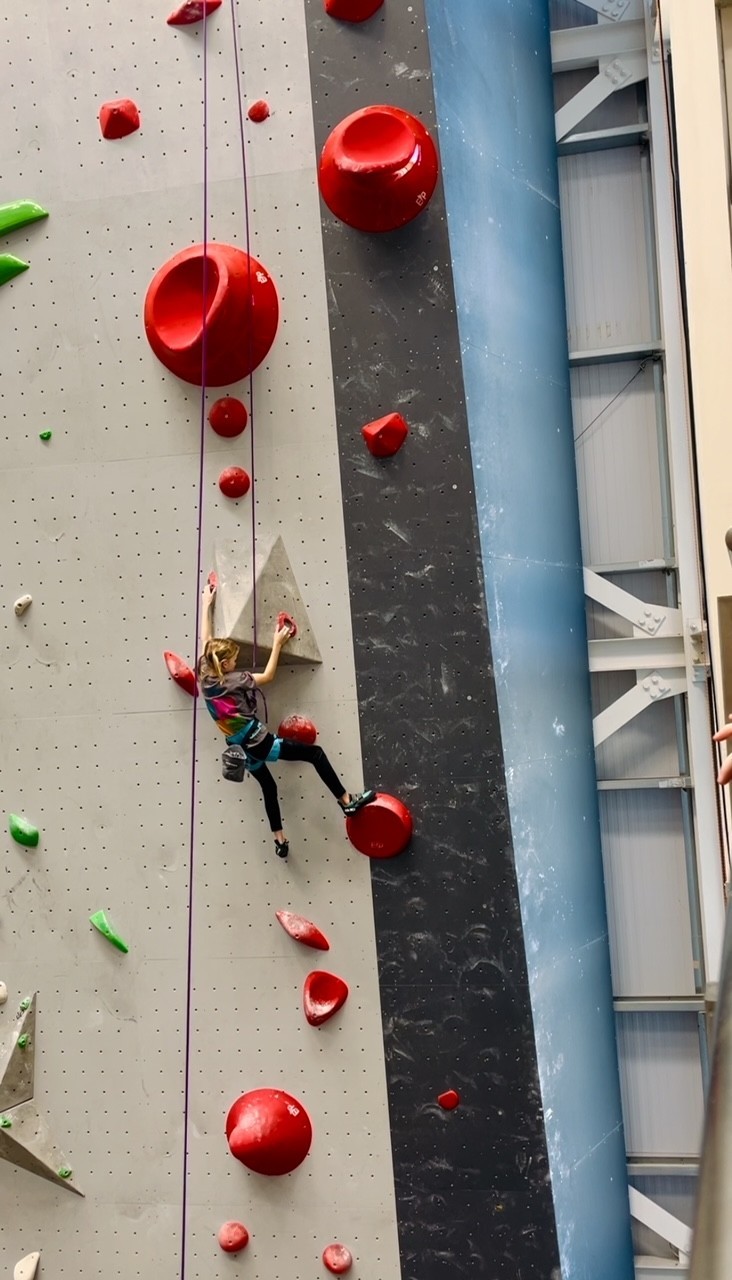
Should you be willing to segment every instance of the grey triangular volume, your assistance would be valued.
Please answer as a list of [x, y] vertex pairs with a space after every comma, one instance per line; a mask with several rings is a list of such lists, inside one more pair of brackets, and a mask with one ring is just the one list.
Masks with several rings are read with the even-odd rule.
[[64, 1156], [54, 1142], [45, 1119], [33, 1101], [16, 1106], [8, 1115], [11, 1122], [11, 1128], [0, 1128], [0, 1159], [5, 1161], [67, 1189], [80, 1196], [84, 1195], [75, 1184], [72, 1177], [62, 1177], [59, 1171], [66, 1167]]
[[[32, 1099], [34, 1091], [34, 1075], [36, 1012], [36, 997], [34, 993], [28, 1007], [16, 1022], [0, 1051], [0, 1113]], [[23, 1046], [19, 1044], [21, 1037], [28, 1037]]]
[[253, 576], [251, 548], [243, 542], [217, 543], [214, 550], [215, 566], [218, 579], [215, 619], [215, 635], [231, 636], [241, 645], [240, 665], [246, 666], [252, 663], [253, 649], [255, 591], [256, 597], [257, 663], [265, 663], [270, 653], [272, 637], [279, 612], [290, 614], [297, 623], [298, 635], [283, 648], [280, 660], [283, 665], [321, 664], [322, 659], [288, 555], [281, 536], [257, 542], [255, 572]]

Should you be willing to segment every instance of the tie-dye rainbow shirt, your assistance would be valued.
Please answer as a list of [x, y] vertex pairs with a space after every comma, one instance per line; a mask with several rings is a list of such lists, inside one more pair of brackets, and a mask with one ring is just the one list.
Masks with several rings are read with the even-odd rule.
[[[233, 736], [241, 730], [254, 718], [258, 718], [256, 688], [251, 673], [243, 671], [235, 671], [223, 675], [220, 680], [214, 675], [199, 676], [201, 689], [209, 711], [221, 732], [228, 738]], [[248, 746], [261, 741], [267, 732], [266, 726], [262, 725], [248, 740]]]

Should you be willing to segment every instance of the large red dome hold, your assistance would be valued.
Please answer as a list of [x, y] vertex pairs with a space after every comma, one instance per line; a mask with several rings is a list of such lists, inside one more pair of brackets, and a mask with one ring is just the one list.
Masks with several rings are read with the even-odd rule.
[[236, 382], [245, 377], [265, 359], [274, 341], [279, 319], [279, 304], [275, 285], [263, 265], [238, 247], [217, 243], [193, 245], [169, 259], [154, 276], [145, 298], [144, 319], [147, 338], [156, 356], [177, 377], [196, 385], [221, 386]]
[[226, 1134], [232, 1154], [253, 1172], [271, 1176], [278, 1176], [290, 1173], [302, 1163], [309, 1151], [312, 1139], [312, 1125], [303, 1104], [284, 1091], [267, 1088], [262, 1088], [241, 1095], [229, 1110], [226, 1123]]
[[427, 205], [435, 189], [439, 167], [436, 149], [429, 132], [416, 117], [399, 108], [387, 105], [375, 105], [360, 110], [342, 120], [329, 135], [322, 152], [319, 165], [319, 185], [325, 203], [340, 220], [361, 231], [384, 232], [401, 227], [417, 216]]

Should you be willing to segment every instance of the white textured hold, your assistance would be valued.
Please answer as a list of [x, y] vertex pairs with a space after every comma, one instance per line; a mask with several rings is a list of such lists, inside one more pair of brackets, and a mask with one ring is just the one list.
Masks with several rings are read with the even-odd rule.
[[0, 1005], [6, 1003], [8, 996], [7, 986], [4, 982], [0, 981]]
[[13, 1280], [33, 1280], [36, 1275], [40, 1258], [40, 1252], [36, 1251], [27, 1255], [15, 1265], [13, 1276]]
[[14, 611], [17, 616], [21, 616], [28, 608], [32, 602], [32, 597], [30, 594], [26, 594], [16, 599], [14, 606]]

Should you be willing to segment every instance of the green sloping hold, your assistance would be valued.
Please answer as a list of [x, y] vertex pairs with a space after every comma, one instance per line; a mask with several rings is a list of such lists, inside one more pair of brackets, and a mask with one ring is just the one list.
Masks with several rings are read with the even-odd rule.
[[89, 918], [93, 926], [119, 950], [124, 953], [128, 953], [129, 947], [124, 941], [112, 928], [109, 923], [103, 909], [92, 914]]
[[45, 218], [49, 216], [48, 211], [35, 202], [28, 200], [20, 200], [0, 205], [0, 235]]
[[15, 277], [28, 269], [30, 264], [10, 254], [0, 254], [0, 286], [10, 281]]
[[23, 845], [30, 847], [37, 847], [39, 840], [39, 829], [26, 819], [20, 815], [10, 814], [8, 822], [9, 831], [14, 840]]

